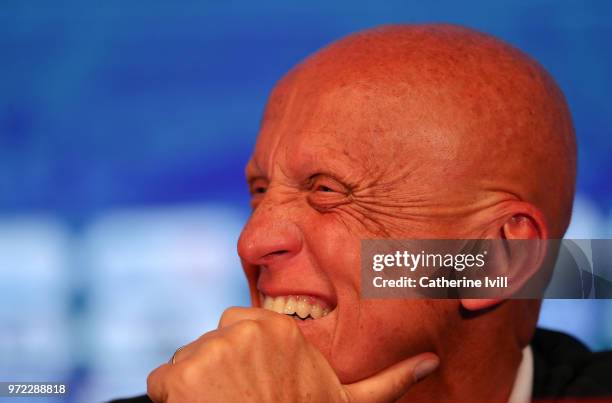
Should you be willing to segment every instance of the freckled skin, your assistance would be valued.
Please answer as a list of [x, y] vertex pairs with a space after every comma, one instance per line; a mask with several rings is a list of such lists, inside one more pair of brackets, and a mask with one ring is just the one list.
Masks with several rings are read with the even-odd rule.
[[239, 240], [239, 251], [256, 306], [258, 280], [302, 285], [334, 294], [338, 305], [332, 318], [302, 330], [307, 339], [323, 353], [343, 383], [355, 382], [403, 359], [428, 350], [440, 355], [440, 370], [411, 389], [404, 397], [418, 401], [464, 401], [470, 395], [473, 401], [505, 401], [510, 391], [522, 350], [532, 335], [539, 308], [538, 301], [506, 301], [485, 312], [466, 319], [458, 300], [360, 300], [360, 239], [500, 238], [500, 227], [516, 214], [533, 219], [540, 238], [561, 238], [569, 222], [574, 188], [576, 161], [575, 139], [569, 111], [561, 93], [547, 73], [525, 54], [490, 36], [461, 27], [445, 25], [385, 26], [353, 35], [322, 49], [289, 72], [278, 84], [270, 96], [255, 149], [246, 171], [252, 192], [254, 211]]

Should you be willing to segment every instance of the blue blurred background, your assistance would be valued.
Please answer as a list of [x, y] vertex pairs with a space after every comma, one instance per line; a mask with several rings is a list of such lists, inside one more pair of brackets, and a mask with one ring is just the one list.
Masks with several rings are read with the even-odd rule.
[[[534, 55], [553, 75], [567, 95], [574, 117], [580, 145], [579, 177], [575, 213], [568, 238], [608, 238], [612, 236], [611, 79], [612, 2], [541, 1], [329, 2], [179, 2], [72, 1], [32, 2], [4, 0], [0, 6], [0, 372], [0, 380], [63, 380], [72, 384], [71, 401], [97, 401], [144, 392], [147, 372], [170, 357], [174, 349], [213, 327], [225, 306], [249, 304], [235, 249], [236, 238], [249, 213], [243, 168], [252, 148], [266, 98], [273, 85], [292, 65], [327, 43], [353, 31], [385, 23], [441, 21], [465, 24], [495, 35]], [[608, 301], [546, 301], [540, 324], [574, 333], [595, 349], [612, 348], [612, 304]]]

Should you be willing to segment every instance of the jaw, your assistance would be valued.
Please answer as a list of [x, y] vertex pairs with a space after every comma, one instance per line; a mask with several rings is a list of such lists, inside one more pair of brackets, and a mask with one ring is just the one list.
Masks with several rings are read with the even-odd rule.
[[[321, 295], [320, 288], [314, 287], [307, 289], [293, 285], [295, 281], [285, 282], [277, 286], [272, 282], [268, 283], [260, 281], [261, 268], [252, 266], [245, 269], [249, 284], [253, 307], [266, 309], [285, 315], [292, 316], [305, 339], [315, 347], [326, 359], [342, 383], [352, 383], [370, 376], [395, 362], [389, 353], [398, 353], [389, 345], [393, 344], [399, 323], [387, 328], [381, 320], [388, 311], [388, 305], [379, 301], [361, 301], [357, 288], [352, 284], [346, 284], [342, 281], [335, 282], [332, 294]], [[298, 307], [297, 303], [300, 299], [305, 306]], [[311, 309], [316, 305], [314, 316]], [[389, 311], [396, 311], [393, 306]], [[392, 335], [386, 339], [385, 334]], [[326, 315], [321, 314], [327, 309]]]
[[[376, 344], [372, 346], [363, 344], [364, 335], [360, 329], [360, 307], [345, 301], [340, 297], [338, 302], [332, 305], [325, 301], [311, 295], [280, 295], [272, 297], [262, 293], [256, 288], [254, 288], [253, 306], [273, 311], [279, 314], [291, 316], [300, 330], [305, 339], [315, 347], [326, 359], [342, 383], [352, 383], [372, 374], [367, 370], [371, 364], [366, 357], [372, 357], [372, 351], [381, 346]], [[305, 311], [300, 312], [304, 318], [295, 312], [296, 307], [288, 303], [288, 297], [293, 297], [296, 301], [300, 299], [311, 302], [311, 306], [321, 303], [321, 309], [329, 309], [326, 314], [318, 318], [312, 318], [312, 311], [307, 316]], [[363, 351], [363, 354], [354, 354], [356, 350]]]

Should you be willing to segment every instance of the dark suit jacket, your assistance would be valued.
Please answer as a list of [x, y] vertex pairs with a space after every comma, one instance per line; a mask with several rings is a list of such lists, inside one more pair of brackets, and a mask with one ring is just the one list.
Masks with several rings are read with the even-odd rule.
[[[538, 328], [531, 343], [534, 359], [533, 400], [550, 402], [567, 399], [578, 402], [583, 401], [612, 402], [612, 351], [592, 353], [586, 346], [576, 339], [568, 335], [558, 332]], [[132, 398], [116, 400], [110, 403], [151, 403], [151, 399], [144, 395]]]
[[576, 339], [560, 332], [541, 329], [537, 329], [531, 344], [534, 357], [534, 366], [533, 399], [538, 400], [554, 401], [558, 399], [569, 398], [574, 401], [589, 401], [612, 402], [612, 351], [598, 352], [592, 353], [586, 346]]

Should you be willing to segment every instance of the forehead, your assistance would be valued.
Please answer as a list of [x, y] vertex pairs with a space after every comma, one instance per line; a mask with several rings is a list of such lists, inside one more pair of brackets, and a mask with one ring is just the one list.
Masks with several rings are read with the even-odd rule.
[[[311, 83], [301, 81], [282, 84], [273, 92], [265, 112], [252, 161], [259, 168], [269, 170], [269, 164], [283, 162], [297, 169], [309, 164], [350, 165], [367, 168], [378, 159], [382, 158], [397, 147], [390, 146], [398, 137], [396, 125], [392, 124], [394, 112], [385, 94], [378, 93], [375, 89], [357, 85], [317, 86], [315, 89]], [[384, 112], [381, 105], [386, 105]]]
[[374, 81], [345, 83], [337, 80], [331, 83], [310, 77], [306, 79], [282, 80], [271, 96], [264, 115], [254, 154], [250, 166], [271, 173], [273, 164], [282, 164], [285, 169], [303, 170], [312, 166], [335, 168], [342, 167], [378, 174], [394, 169], [398, 165], [418, 165], [438, 157], [452, 148], [451, 139], [441, 133], [446, 130], [443, 111], [439, 107], [433, 114], [431, 108], [423, 109], [419, 96], [399, 95], [396, 87], [390, 91], [388, 84]]

